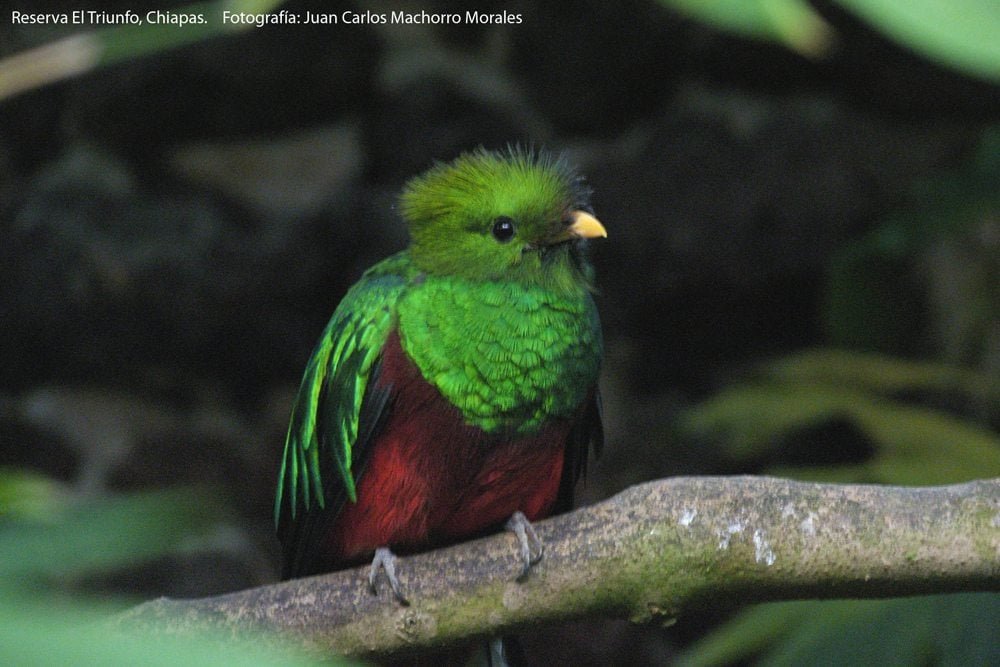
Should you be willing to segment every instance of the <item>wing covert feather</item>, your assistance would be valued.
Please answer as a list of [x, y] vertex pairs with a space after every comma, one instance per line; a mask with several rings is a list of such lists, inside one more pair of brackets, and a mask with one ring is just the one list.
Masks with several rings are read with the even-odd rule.
[[377, 374], [382, 347], [395, 323], [395, 305], [404, 288], [407, 263], [405, 256], [396, 255], [372, 267], [346, 295], [334, 312], [308, 362], [293, 407], [278, 479], [275, 508], [275, 520], [281, 534], [286, 523], [295, 521], [300, 514], [320, 510], [336, 511], [345, 499], [356, 500], [356, 460], [371, 439], [389, 403], [387, 396], [372, 395], [389, 391], [383, 388], [376, 391], [370, 387]]

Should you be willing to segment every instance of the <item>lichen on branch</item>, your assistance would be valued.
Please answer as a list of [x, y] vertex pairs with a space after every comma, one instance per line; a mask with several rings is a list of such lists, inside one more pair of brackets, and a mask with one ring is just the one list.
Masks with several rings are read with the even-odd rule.
[[670, 621], [688, 607], [716, 600], [757, 601], [800, 598], [881, 597], [939, 592], [1000, 590], [1000, 478], [939, 487], [814, 484], [769, 477], [677, 477], [631, 487], [606, 501], [535, 524], [546, 554], [523, 582], [516, 581], [521, 567], [513, 534], [507, 533], [399, 560], [398, 575], [411, 605], [401, 607], [387, 589], [374, 596], [368, 591], [365, 567], [197, 600], [154, 599], [115, 619], [118, 625], [171, 633], [221, 628], [231, 633], [270, 634], [303, 646], [308, 652], [374, 658], [512, 631], [530, 624], [599, 615], [626, 617], [637, 622]]

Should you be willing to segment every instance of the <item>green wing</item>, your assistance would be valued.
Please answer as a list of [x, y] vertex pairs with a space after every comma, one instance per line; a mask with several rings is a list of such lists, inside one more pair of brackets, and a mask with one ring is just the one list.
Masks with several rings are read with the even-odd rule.
[[275, 520], [286, 551], [297, 552], [299, 561], [316, 526], [310, 525], [303, 536], [303, 515], [315, 517], [319, 511], [335, 515], [345, 500], [356, 501], [357, 458], [374, 434], [387, 409], [390, 391], [375, 387], [382, 348], [395, 322], [395, 305], [404, 288], [410, 263], [406, 254], [400, 253], [372, 267], [344, 297], [324, 331], [307, 365], [293, 408], [278, 480], [275, 504]]

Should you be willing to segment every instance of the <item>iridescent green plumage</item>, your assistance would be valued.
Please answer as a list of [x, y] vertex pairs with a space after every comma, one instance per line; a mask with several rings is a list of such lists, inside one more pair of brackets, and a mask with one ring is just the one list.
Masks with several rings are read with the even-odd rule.
[[359, 282], [344, 297], [324, 331], [308, 363], [294, 404], [278, 481], [275, 510], [277, 521], [280, 517], [282, 502], [287, 501], [292, 518], [299, 506], [309, 510], [315, 504], [322, 508], [325, 503], [324, 482], [325, 470], [331, 462], [335, 464], [339, 479], [348, 498], [356, 500], [355, 480], [352, 471], [352, 452], [360, 431], [361, 409], [372, 371], [384, 342], [395, 321], [395, 304], [412, 274], [411, 263], [404, 253], [385, 260], [367, 271]]
[[584, 402], [593, 398], [602, 345], [596, 309], [590, 295], [590, 272], [579, 237], [603, 234], [603, 228], [586, 212], [588, 191], [563, 162], [513, 149], [505, 153], [475, 152], [431, 170], [407, 184], [400, 207], [413, 239], [410, 248], [372, 267], [346, 295], [322, 335], [305, 372], [288, 431], [275, 508], [278, 525], [302, 511], [356, 499], [360, 452], [370, 445], [393, 402], [392, 387], [376, 381], [385, 342], [394, 331], [404, 352], [425, 379], [458, 410], [465, 423], [487, 433], [513, 438], [535, 434], [552, 421], [576, 418]]
[[402, 293], [398, 306], [399, 329], [404, 351], [417, 363], [425, 378], [461, 411], [466, 421], [490, 433], [502, 427], [520, 433], [533, 433], [549, 418], [568, 418], [580, 405], [597, 374], [601, 346], [596, 310], [585, 289], [572, 297], [536, 286], [498, 280], [482, 282], [453, 277], [428, 276], [421, 284]]

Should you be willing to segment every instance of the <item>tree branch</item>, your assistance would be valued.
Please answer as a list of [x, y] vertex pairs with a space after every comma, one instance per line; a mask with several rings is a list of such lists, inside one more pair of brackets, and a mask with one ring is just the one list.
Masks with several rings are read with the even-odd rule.
[[197, 600], [158, 599], [133, 608], [118, 620], [170, 633], [220, 626], [230, 632], [271, 630], [320, 654], [336, 653], [369, 658], [508, 632], [531, 624], [595, 615], [626, 617], [636, 622], [672, 620], [687, 606], [723, 599], [745, 602], [795, 598], [880, 597], [937, 592], [1000, 590], [1000, 479], [948, 486], [917, 488], [803, 483], [767, 477], [697, 477], [668, 479], [635, 486], [603, 502], [535, 525], [545, 545], [545, 556], [523, 583], [514, 581], [521, 568], [513, 534], [504, 534], [400, 560], [398, 576], [411, 604], [404, 608], [392, 598], [385, 580], [378, 596], [368, 592], [365, 567]]

